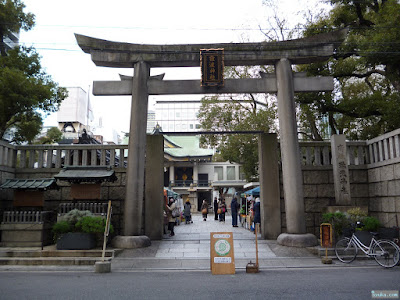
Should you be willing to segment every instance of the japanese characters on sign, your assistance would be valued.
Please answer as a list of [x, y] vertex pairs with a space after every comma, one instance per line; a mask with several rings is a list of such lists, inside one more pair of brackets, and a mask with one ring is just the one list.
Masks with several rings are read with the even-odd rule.
[[345, 151], [345, 145], [341, 144], [337, 144], [337, 158], [339, 171], [339, 175], [340, 191], [343, 195], [348, 195], [347, 185], [348, 181], [347, 172], [347, 167]]
[[200, 49], [200, 63], [202, 75], [201, 80], [201, 86], [223, 86], [224, 84], [223, 69], [224, 71], [224, 49]]
[[321, 247], [329, 248], [332, 247], [332, 225], [328, 223], [322, 223], [320, 226], [320, 235]]

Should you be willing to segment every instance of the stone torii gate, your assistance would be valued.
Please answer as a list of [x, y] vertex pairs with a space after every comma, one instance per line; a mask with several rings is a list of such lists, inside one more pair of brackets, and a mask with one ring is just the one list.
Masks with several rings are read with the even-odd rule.
[[[75, 34], [77, 41], [83, 52], [90, 54], [93, 62], [98, 66], [122, 68], [134, 68], [134, 77], [122, 76], [120, 81], [95, 81], [93, 85], [93, 95], [132, 95], [132, 102], [126, 192], [124, 207], [124, 236], [137, 236], [143, 234], [142, 223], [144, 188], [146, 132], [148, 99], [148, 95], [209, 94], [234, 93], [277, 93], [284, 194], [286, 215], [287, 234], [280, 234], [280, 211], [264, 212], [263, 218], [266, 223], [267, 232], [265, 238], [278, 238], [278, 242], [287, 245], [307, 246], [316, 243], [316, 237], [306, 233], [302, 177], [295, 111], [294, 92], [333, 91], [333, 77], [307, 77], [303, 74], [292, 72], [291, 64], [304, 64], [326, 60], [333, 55], [336, 46], [342, 42], [347, 33], [343, 30], [307, 38], [278, 42], [174, 45], [143, 45], [108, 41]], [[200, 67], [200, 49], [217, 49], [224, 48], [224, 65], [230, 66], [275, 65], [275, 74], [261, 74], [261, 78], [249, 79], [226, 79], [222, 87], [202, 87], [199, 80], [163, 80], [163, 75], [150, 77], [150, 68], [164, 67]], [[268, 199], [268, 191], [263, 183], [263, 174], [261, 174], [261, 199], [279, 208], [279, 193], [272, 199]], [[279, 226], [271, 222], [279, 221]], [[261, 173], [268, 172], [262, 169]]]

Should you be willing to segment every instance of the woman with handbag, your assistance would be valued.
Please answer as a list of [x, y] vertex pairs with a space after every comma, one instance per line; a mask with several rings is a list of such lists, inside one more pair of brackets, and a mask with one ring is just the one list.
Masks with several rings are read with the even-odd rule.
[[225, 201], [226, 200], [222, 199], [221, 200], [218, 207], [219, 215], [219, 221], [221, 222], [225, 222], [225, 220], [226, 206]]
[[168, 228], [170, 231], [170, 235], [171, 237], [175, 235], [174, 232], [174, 228], [176, 221], [176, 217], [174, 217], [172, 213], [176, 207], [176, 204], [174, 198], [170, 197], [172, 198], [169, 198], [169, 205], [166, 205], [166, 210], [168, 218]]
[[203, 221], [206, 221], [207, 217], [208, 209], [208, 204], [206, 200], [203, 200], [202, 207], [201, 205], [201, 210], [203, 218]]

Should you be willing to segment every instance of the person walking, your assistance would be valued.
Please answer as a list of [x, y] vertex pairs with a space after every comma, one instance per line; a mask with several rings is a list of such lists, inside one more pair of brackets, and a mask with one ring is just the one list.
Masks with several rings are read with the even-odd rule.
[[225, 200], [223, 199], [221, 199], [219, 204], [218, 209], [220, 210], [219, 217], [219, 221], [221, 222], [225, 222], [225, 218], [226, 208]]
[[239, 209], [239, 205], [237, 201], [236, 197], [235, 195], [232, 199], [231, 204], [232, 223], [233, 228], [234, 227], [238, 227], [237, 222], [238, 213]]
[[187, 199], [184, 205], [184, 210], [185, 224], [189, 224], [192, 223], [191, 218], [191, 204], [189, 199]]
[[206, 200], [204, 198], [201, 208], [202, 215], [203, 217], [203, 221], [206, 221], [207, 217], [208, 209], [208, 204]]
[[170, 235], [171, 237], [175, 235], [174, 232], [174, 228], [176, 221], [176, 217], [173, 217], [172, 212], [176, 207], [176, 204], [174, 198], [170, 197], [172, 198], [169, 198], [169, 205], [166, 205], [166, 209], [168, 218], [168, 228], [170, 231], [169, 237]]
[[214, 220], [218, 220], [218, 201], [216, 196], [214, 199], [213, 206], [214, 210], [215, 218]]

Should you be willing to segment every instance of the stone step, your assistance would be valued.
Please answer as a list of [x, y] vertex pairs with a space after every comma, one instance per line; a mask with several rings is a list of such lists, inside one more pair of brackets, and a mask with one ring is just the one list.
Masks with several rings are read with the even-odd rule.
[[[26, 265], [24, 266], [33, 265], [37, 266], [40, 265], [54, 265], [58, 266], [77, 265], [94, 265], [96, 261], [101, 261], [101, 257], [28, 257], [30, 258], [22, 257], [14, 257], [8, 258], [0, 257], [0, 265]], [[109, 261], [113, 258], [107, 257], [104, 261]]]
[[[15, 257], [24, 258], [38, 258], [59, 257], [102, 257], [102, 250], [0, 250], [0, 258], [17, 258]], [[118, 253], [118, 250], [105, 250], [105, 257], [113, 257], [116, 252]]]

